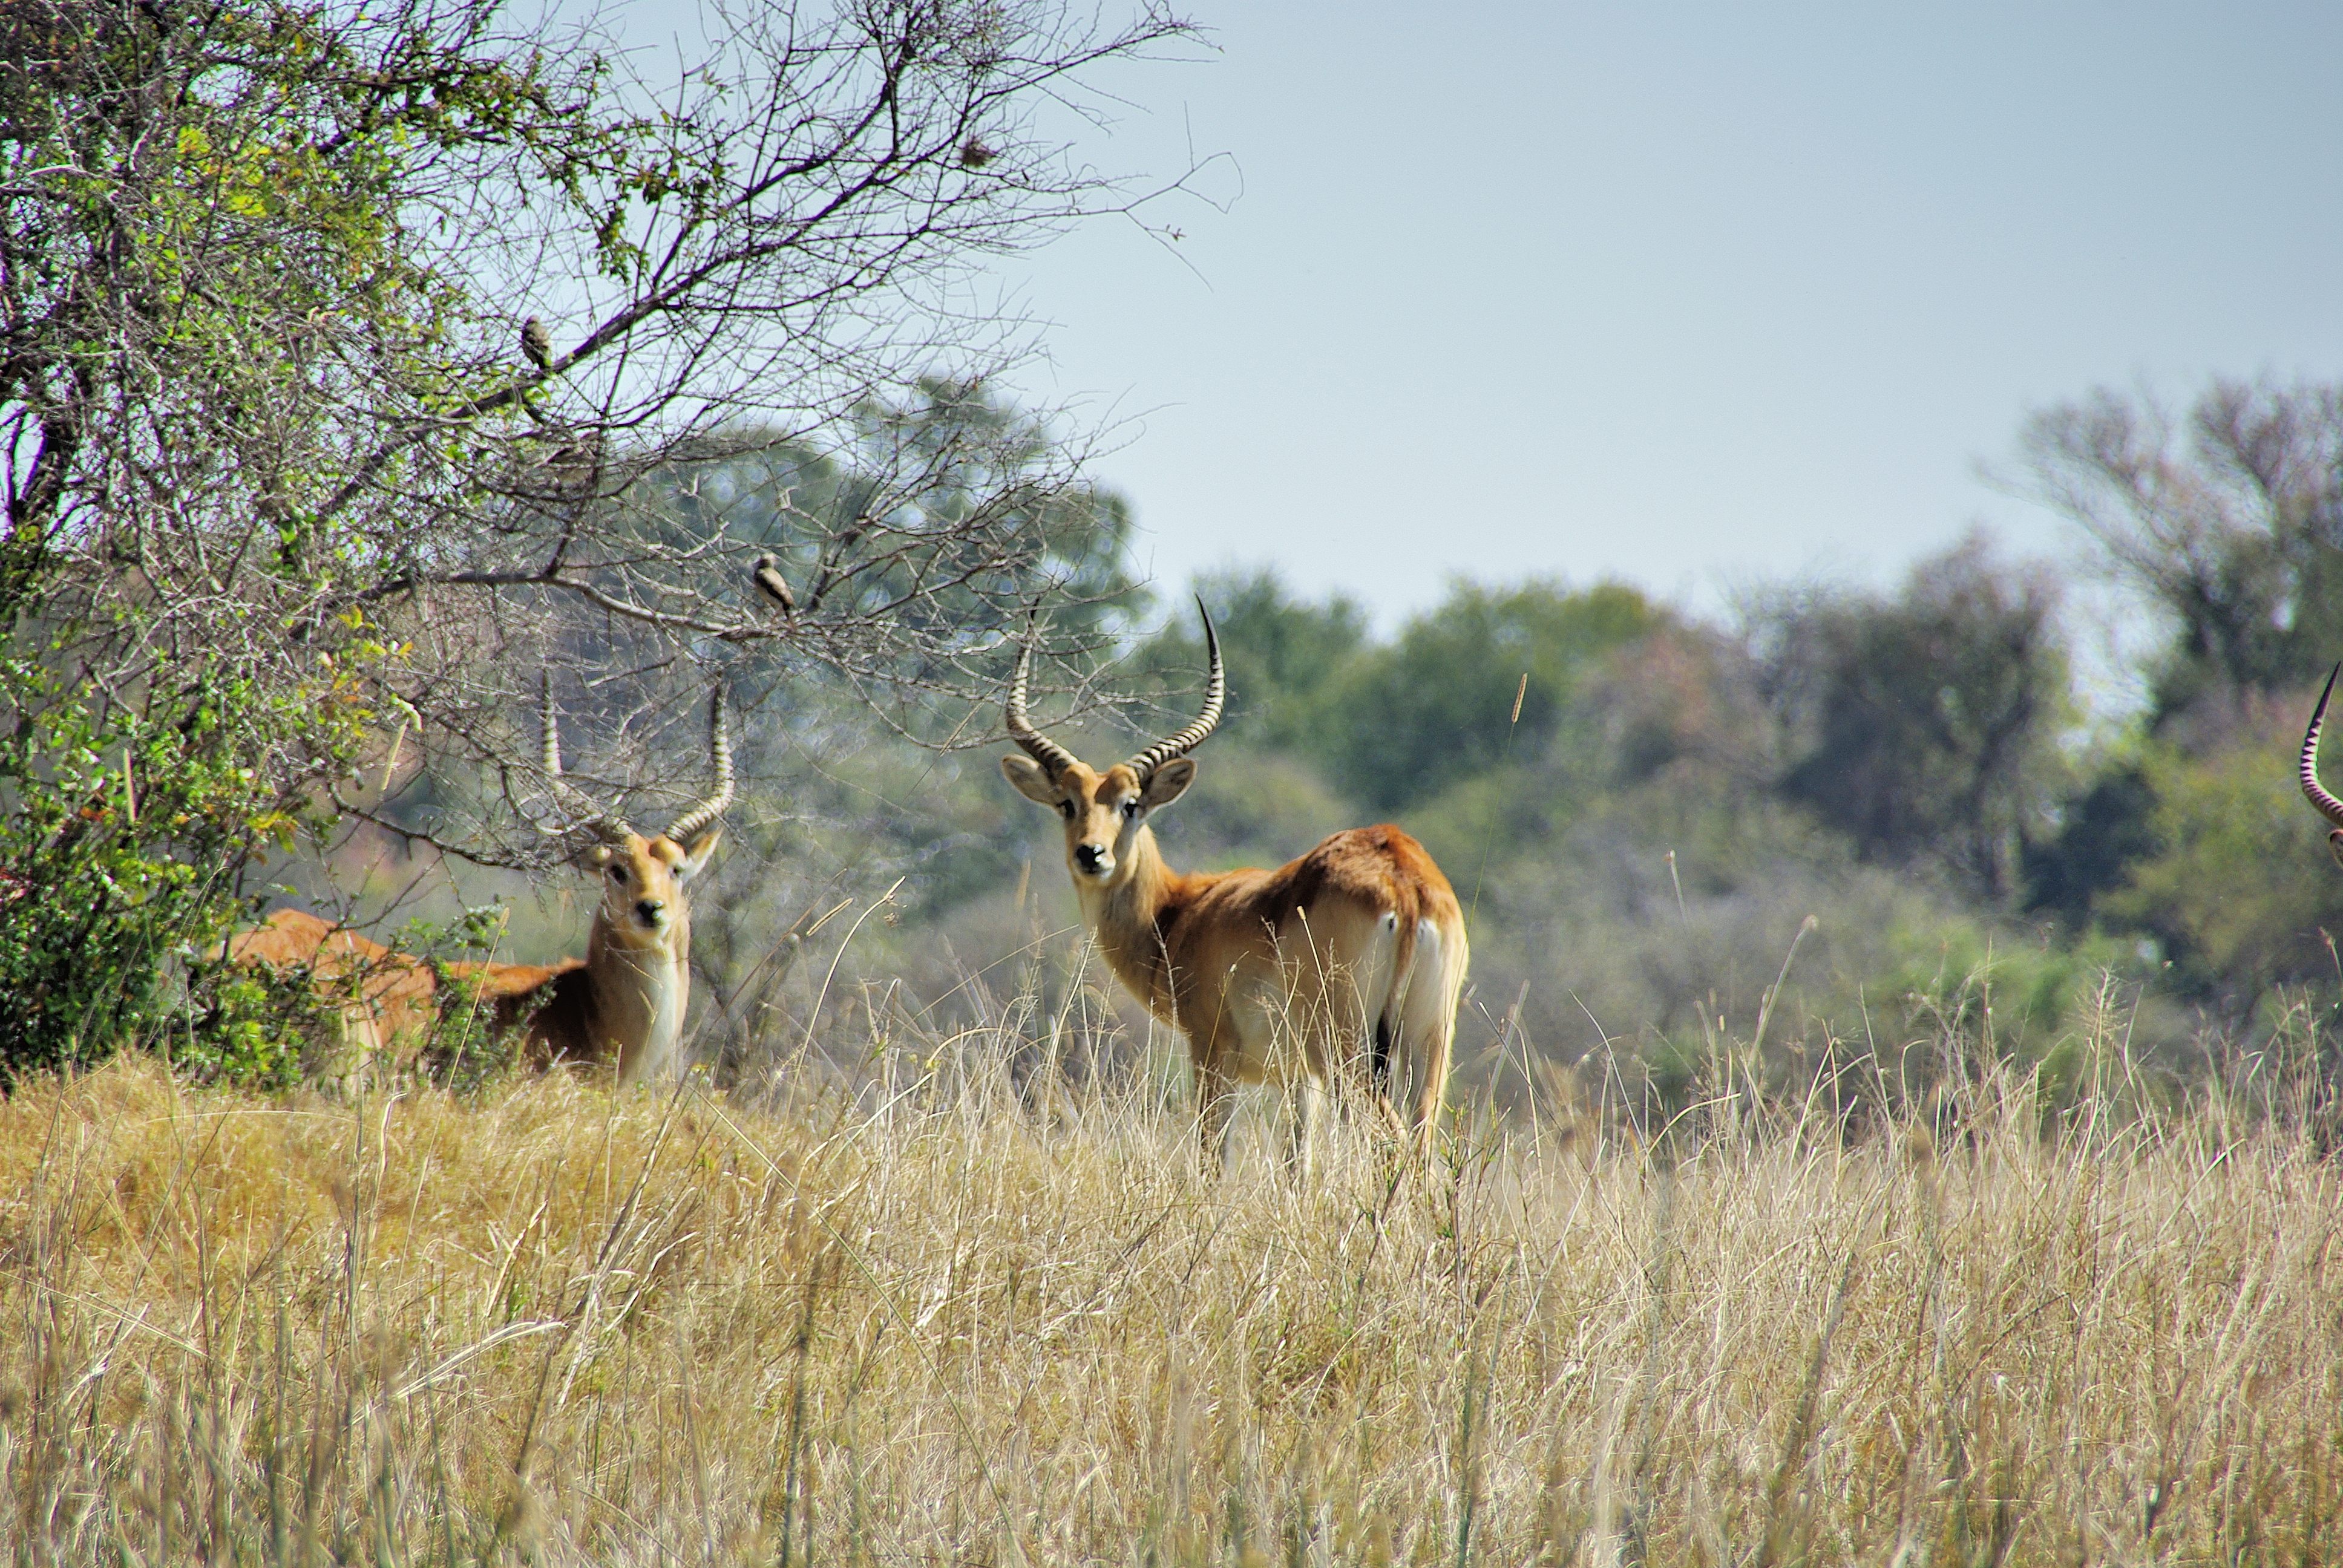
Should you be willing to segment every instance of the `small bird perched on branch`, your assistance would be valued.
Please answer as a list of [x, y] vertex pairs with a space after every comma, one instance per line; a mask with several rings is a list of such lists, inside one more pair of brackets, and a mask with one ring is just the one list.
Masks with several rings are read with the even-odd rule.
[[753, 573], [753, 579], [757, 587], [780, 608], [785, 615], [794, 615], [797, 607], [793, 592], [770, 556], [763, 556], [757, 560]]
[[521, 347], [526, 357], [541, 371], [549, 371], [552, 359], [552, 345], [548, 330], [538, 317], [530, 316], [523, 323], [520, 335]]
[[598, 486], [603, 460], [603, 433], [597, 428], [557, 447], [544, 459], [543, 467], [548, 476], [564, 489], [572, 492], [593, 489]]

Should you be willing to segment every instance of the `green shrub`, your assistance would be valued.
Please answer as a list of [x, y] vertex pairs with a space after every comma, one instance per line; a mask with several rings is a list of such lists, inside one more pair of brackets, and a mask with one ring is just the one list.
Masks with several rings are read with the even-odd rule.
[[295, 752], [304, 759], [294, 771], [314, 778], [356, 749], [358, 720], [339, 681], [272, 699], [245, 682], [196, 679], [126, 693], [77, 678], [52, 649], [0, 660], [0, 691], [15, 721], [0, 733], [0, 780], [10, 808], [0, 823], [0, 1081], [42, 1068], [90, 1064], [133, 1040], [149, 1042], [209, 1077], [281, 1082], [293, 1070], [313, 1007], [216, 960], [228, 931], [252, 910], [241, 884], [257, 854], [289, 846], [319, 821], [308, 798], [265, 781], [279, 769], [255, 766], [265, 752]]

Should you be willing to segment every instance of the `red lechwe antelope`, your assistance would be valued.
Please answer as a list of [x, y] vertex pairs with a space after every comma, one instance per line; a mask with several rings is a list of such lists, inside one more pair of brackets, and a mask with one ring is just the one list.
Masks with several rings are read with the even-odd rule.
[[2329, 676], [2310, 720], [2300, 754], [2298, 778], [2304, 794], [2329, 823], [2328, 848], [2338, 863], [2343, 863], [2343, 801], [2322, 787], [2318, 775], [2317, 759], [2323, 722], [2338, 674], [2343, 674], [2343, 664], [2338, 664]]
[[[733, 796], [733, 772], [720, 686], [710, 698], [713, 791], [661, 834], [646, 839], [612, 814], [595, 808], [561, 777], [558, 728], [548, 686], [542, 720], [542, 768], [570, 811], [569, 822], [538, 828], [548, 834], [584, 829], [595, 839], [578, 859], [602, 884], [585, 960], [544, 966], [462, 962], [447, 966], [449, 976], [476, 990], [499, 1030], [523, 1027], [522, 1057], [532, 1061], [614, 1062], [622, 1085], [654, 1080], [671, 1072], [689, 999], [689, 910], [684, 886], [705, 866], [722, 833], [718, 819]], [[355, 996], [341, 1009], [346, 1040], [377, 1049], [436, 1020], [440, 1005], [436, 971], [350, 930], [295, 910], [278, 910], [265, 926], [232, 940], [229, 958], [277, 969], [306, 968], [323, 980], [355, 982]]]
[[1062, 818], [1067, 859], [1086, 925], [1117, 978], [1157, 1016], [1185, 1032], [1190, 1047], [1205, 1149], [1224, 1148], [1231, 1091], [1237, 1083], [1271, 1081], [1291, 1091], [1290, 1154], [1306, 1165], [1322, 1086], [1337, 1073], [1355, 1076], [1386, 1111], [1403, 1101], [1418, 1148], [1427, 1147], [1443, 1102], [1456, 1013], [1469, 957], [1462, 911], [1447, 880], [1420, 843], [1390, 824], [1338, 832], [1282, 868], [1182, 875], [1164, 864], [1147, 819], [1189, 789], [1198, 766], [1187, 754], [1214, 730], [1226, 690], [1216, 633], [1204, 614], [1210, 675], [1202, 716], [1181, 732], [1101, 772], [1086, 766], [1029, 723], [1026, 708], [1031, 648], [1021, 658], [1007, 705], [1007, 732], [1028, 754], [1001, 759], [1011, 785]]

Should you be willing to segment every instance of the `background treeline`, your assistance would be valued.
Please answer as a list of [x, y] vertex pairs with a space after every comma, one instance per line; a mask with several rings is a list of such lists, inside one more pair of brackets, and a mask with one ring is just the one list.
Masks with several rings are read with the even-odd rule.
[[[1185, 595], [1139, 579], [1129, 546], [1147, 499], [1101, 490], [1065, 427], [1000, 393], [1033, 336], [967, 302], [994, 257], [1171, 189], [1119, 183], [1087, 153], [1092, 73], [1189, 46], [1194, 30], [1145, 0], [1113, 16], [1033, 5], [769, 5], [672, 81], [641, 82], [591, 34], [508, 18], [491, 0], [93, 5], [42, 0], [0, 13], [0, 1075], [150, 1042], [198, 1071], [282, 1079], [297, 1068], [308, 1000], [219, 964], [222, 939], [289, 893], [424, 951], [541, 958], [580, 950], [588, 912], [532, 738], [549, 688], [575, 788], [649, 826], [705, 789], [704, 695], [721, 683], [735, 708], [742, 791], [697, 915], [698, 1039], [724, 1074], [770, 1075], [916, 1014], [922, 1030], [1037, 1009], [1074, 1072], [1141, 1054], [1145, 1035], [1072, 940], [1056, 832], [997, 777], [999, 703], [1020, 645], [1038, 639], [1039, 709], [1081, 750], [1111, 758], [1192, 712], [1202, 657]], [[1696, 616], [1619, 584], [1467, 582], [1386, 639], [1346, 600], [1312, 601], [1245, 566], [1197, 585], [1223, 623], [1234, 702], [1194, 792], [1161, 823], [1174, 860], [1199, 867], [1284, 859], [1331, 829], [1388, 817], [1427, 841], [1470, 905], [1477, 958], [1463, 1060], [1601, 1062], [1671, 1087], [1738, 1051], [1753, 1072], [1852, 1050], [1903, 1070], [1902, 1040], [1956, 1033], [2053, 1057], [2076, 1010], [2137, 1001], [2140, 1052], [2250, 1045], [2289, 987], [2333, 997], [2338, 876], [2291, 783], [2290, 751], [2317, 682], [2343, 642], [2343, 391], [2223, 381], [2178, 411], [2099, 393], [2024, 422], [2007, 480], [2073, 518], [2088, 548], [2057, 569], [1964, 541], [1883, 594], [1824, 582], [1749, 590], [1728, 615]], [[2114, 588], [2131, 617], [2131, 706], [2078, 695], [2061, 569]], [[795, 588], [786, 611], [749, 586], [769, 555]]]
[[[1920, 563], [1890, 592], [1807, 582], [1745, 591], [1729, 614], [1698, 617], [1617, 583], [1467, 582], [1383, 638], [1355, 602], [1298, 596], [1270, 568], [1233, 568], [1194, 585], [1218, 621], [1231, 666], [1231, 708], [1193, 791], [1157, 826], [1177, 866], [1275, 863], [1338, 827], [1391, 819], [1427, 842], [1471, 909], [1476, 950], [1463, 1059], [1485, 1078], [1504, 1061], [1587, 1060], [1672, 1092], [1727, 1050], [1757, 1072], [1803, 1074], [1828, 1057], [1928, 1079], [1896, 1042], [1947, 1029], [2050, 1066], [2084, 1011], [2125, 1008], [2140, 1060], [2247, 1047], [2304, 988], [2331, 1004], [2343, 883], [2292, 780], [2292, 756], [2320, 678], [2343, 648], [2337, 462], [2343, 402], [2331, 389], [2219, 384], [2180, 417], [2108, 393], [2036, 416], [2021, 430], [2019, 482], [2082, 525], [2071, 572], [2125, 590], [2129, 690], [2091, 705], [2077, 689], [2075, 616], [2059, 568], [2010, 559], [1976, 537]], [[849, 1014], [942, 1020], [1018, 1005], [1065, 1013], [1066, 1060], [1087, 1071], [1144, 1030], [1135, 1012], [1080, 957], [1056, 828], [1000, 782], [990, 708], [910, 738], [872, 718], [840, 682], [778, 666], [740, 668], [773, 705], [743, 742], [753, 789], [697, 906], [704, 1048], [732, 1073], [797, 1060]], [[1145, 598], [1122, 554], [1131, 508], [1094, 493], [1085, 504], [1087, 626], [1131, 628], [1120, 660], [1064, 665], [1041, 713], [1077, 751], [1103, 762], [1184, 721], [1201, 684], [1202, 638], [1185, 596]], [[534, 955], [576, 947], [587, 911], [561, 882], [458, 879], [467, 900], [521, 899], [508, 941]], [[765, 470], [740, 470], [727, 525], [748, 545], [788, 542], [789, 520], [754, 505]], [[341, 885], [409, 886], [416, 862], [368, 839], [346, 857]], [[800, 499], [850, 490], [827, 469], [795, 474]], [[845, 906], [809, 942], [789, 936]]]

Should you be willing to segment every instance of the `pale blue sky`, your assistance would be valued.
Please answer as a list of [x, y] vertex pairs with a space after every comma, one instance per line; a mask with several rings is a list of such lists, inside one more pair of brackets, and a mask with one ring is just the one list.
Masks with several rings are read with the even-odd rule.
[[2107, 381], [2187, 392], [2211, 373], [2343, 377], [2343, 7], [2135, 5], [1498, 5], [1443, 6], [1202, 5], [1222, 55], [1210, 65], [1148, 73], [1121, 138], [1134, 147], [1227, 149], [1242, 167], [1243, 192], [1227, 215], [1184, 215], [1186, 269], [1131, 230], [1098, 229], [1065, 240], [1032, 266], [1026, 297], [1056, 323], [1050, 391], [1144, 414], [1143, 427], [1101, 467], [1135, 498], [1158, 574], [1172, 581], [1219, 559], [1273, 559], [1307, 588], [1349, 588], [1387, 617], [1436, 598], [1448, 574], [1620, 576], [1699, 604], [1742, 578], [1819, 570], [1882, 578], [1981, 519], [2018, 550], [2070, 549], [2063, 526], [1979, 482], [1976, 462], [2003, 458], [2024, 410]]
[[1196, 0], [1218, 55], [1204, 63], [1125, 70], [1111, 84], [1131, 101], [1096, 163], [1172, 173], [1193, 147], [1230, 155], [1242, 179], [1228, 211], [1173, 204], [1157, 215], [1184, 229], [1177, 257], [1128, 225], [1081, 231], [1003, 276], [1023, 306], [1051, 321], [1051, 361], [1022, 377], [1029, 396], [1135, 420], [1098, 470], [1131, 495], [1164, 587], [1221, 562], [1273, 561], [1305, 590], [1349, 589], [1389, 622], [1439, 598], [1448, 576], [1623, 578], [1696, 607], [1749, 578], [1818, 572], [1881, 581], [1981, 520], [2020, 552], [2071, 553], [2065, 526], [1980, 482], [1977, 461], [2005, 458], [2026, 410], [2102, 383], [2149, 385], [2183, 398], [2211, 373], [2343, 378], [2343, 7], [2311, 5], [1304, 5]]

